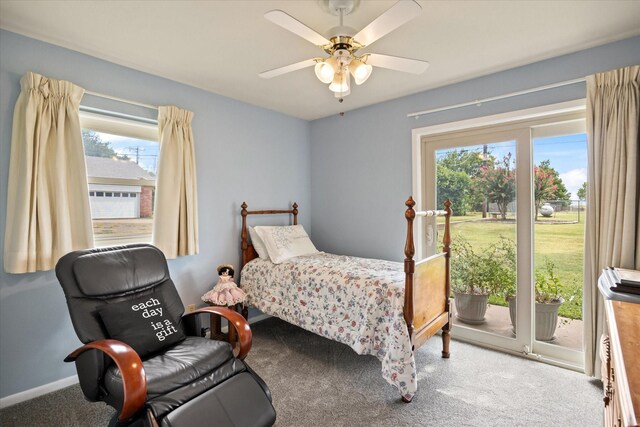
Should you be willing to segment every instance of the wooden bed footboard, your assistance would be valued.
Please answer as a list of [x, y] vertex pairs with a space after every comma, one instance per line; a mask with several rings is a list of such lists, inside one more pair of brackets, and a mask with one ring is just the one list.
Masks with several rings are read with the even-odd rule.
[[[404, 315], [413, 349], [417, 349], [430, 337], [442, 330], [443, 347], [442, 356], [448, 359], [449, 351], [451, 324], [450, 285], [450, 217], [452, 213], [450, 200], [445, 200], [443, 211], [414, 212], [415, 201], [410, 197], [406, 203], [407, 235], [405, 247], [405, 290]], [[445, 216], [445, 225], [443, 241], [443, 252], [432, 256], [416, 263], [413, 258], [415, 254], [415, 249], [413, 235], [413, 222], [416, 216]]]

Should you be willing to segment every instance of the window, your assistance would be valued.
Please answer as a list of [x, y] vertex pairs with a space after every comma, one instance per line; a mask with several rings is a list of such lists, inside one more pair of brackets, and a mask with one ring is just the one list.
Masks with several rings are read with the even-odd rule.
[[115, 244], [151, 242], [156, 172], [159, 152], [158, 133], [156, 125], [84, 112], [80, 112], [85, 155], [95, 246], [105, 246]]

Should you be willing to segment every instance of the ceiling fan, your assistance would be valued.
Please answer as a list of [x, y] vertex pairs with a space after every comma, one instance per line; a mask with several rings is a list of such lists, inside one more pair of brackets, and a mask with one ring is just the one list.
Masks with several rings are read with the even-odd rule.
[[371, 76], [373, 66], [416, 74], [424, 72], [430, 63], [426, 61], [372, 53], [355, 54], [361, 49], [367, 46], [416, 17], [421, 11], [421, 6], [413, 0], [401, 0], [357, 33], [354, 29], [343, 25], [343, 18], [354, 11], [361, 0], [324, 0], [320, 3], [331, 13], [340, 17], [340, 25], [329, 30], [326, 38], [307, 26], [281, 10], [273, 10], [264, 14], [266, 19], [301, 37], [323, 49], [330, 56], [314, 58], [263, 72], [258, 75], [264, 78], [270, 78], [308, 67], [314, 66], [316, 76], [322, 83], [329, 84], [329, 88], [342, 103], [344, 97], [350, 94], [351, 83], [350, 76], [352, 76], [357, 86], [363, 83]]

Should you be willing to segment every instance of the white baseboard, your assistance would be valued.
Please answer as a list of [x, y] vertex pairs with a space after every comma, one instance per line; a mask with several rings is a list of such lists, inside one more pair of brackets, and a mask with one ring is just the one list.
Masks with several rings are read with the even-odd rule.
[[0, 410], [10, 406], [35, 398], [64, 388], [70, 386], [79, 382], [77, 374], [69, 377], [62, 379], [27, 390], [2, 398], [0, 398]]
[[[78, 375], [73, 375], [73, 376], [59, 380], [11, 395], [5, 397], [0, 399], [0, 409], [1, 409], [38, 397], [64, 388], [79, 382]], [[266, 314], [261, 314], [250, 318], [249, 323], [252, 324], [270, 317], [272, 317]], [[227, 332], [227, 327], [222, 328], [223, 332]]]

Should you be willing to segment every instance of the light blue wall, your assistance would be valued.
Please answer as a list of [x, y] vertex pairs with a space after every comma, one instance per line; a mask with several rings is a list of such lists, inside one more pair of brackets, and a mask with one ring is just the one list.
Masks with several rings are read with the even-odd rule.
[[[583, 98], [587, 95], [584, 83], [469, 107], [431, 114], [417, 119], [406, 117], [411, 113], [490, 97], [579, 78], [595, 73], [640, 63], [640, 36], [540, 62], [345, 113], [343, 117], [337, 115], [311, 122], [311, 209], [313, 214], [311, 223], [314, 241], [319, 249], [331, 252], [402, 261], [406, 229], [404, 202], [412, 192], [411, 137], [412, 129]], [[365, 84], [355, 88], [354, 92], [368, 90]], [[348, 97], [344, 102], [348, 106]]]
[[[254, 208], [283, 208], [295, 200], [301, 205], [300, 219], [307, 229], [310, 223], [310, 138], [308, 122], [287, 116], [124, 67], [8, 32], [0, 31], [0, 241], [4, 242], [6, 211], [7, 183], [13, 110], [19, 91], [19, 80], [26, 71], [33, 71], [52, 78], [68, 80], [89, 90], [155, 105], [176, 105], [194, 112], [193, 127], [196, 145], [199, 210], [200, 254], [168, 262], [171, 273], [185, 304], [200, 302], [200, 298], [217, 280], [216, 266], [221, 263], [234, 263], [237, 267], [239, 260], [239, 205], [245, 200]], [[74, 365], [62, 363], [63, 358], [80, 344], [70, 322], [63, 294], [53, 272], [13, 275], [0, 271], [0, 398], [74, 375]], [[154, 112], [128, 106], [111, 104], [87, 98], [91, 105], [153, 118]]]

